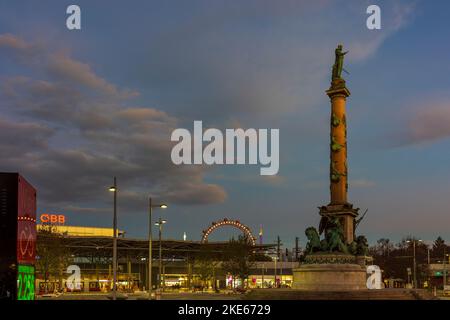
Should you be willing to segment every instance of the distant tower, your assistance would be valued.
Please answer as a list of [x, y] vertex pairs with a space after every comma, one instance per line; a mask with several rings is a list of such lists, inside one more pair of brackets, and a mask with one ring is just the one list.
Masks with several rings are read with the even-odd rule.
[[260, 225], [259, 236], [259, 244], [262, 245], [263, 243], [263, 229], [262, 225]]
[[184, 232], [183, 235], [183, 241], [186, 241], [187, 237], [186, 232]]
[[277, 236], [277, 256], [279, 261], [282, 261], [280, 260], [281, 258], [281, 240], [279, 236]]

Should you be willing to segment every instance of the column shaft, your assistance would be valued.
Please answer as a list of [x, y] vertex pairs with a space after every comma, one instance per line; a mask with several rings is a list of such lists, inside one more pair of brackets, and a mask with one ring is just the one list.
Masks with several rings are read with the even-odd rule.
[[343, 94], [339, 93], [331, 96], [331, 119], [330, 142], [330, 190], [331, 204], [343, 204], [347, 203], [347, 153], [346, 130], [346, 110], [345, 112], [346, 96]]

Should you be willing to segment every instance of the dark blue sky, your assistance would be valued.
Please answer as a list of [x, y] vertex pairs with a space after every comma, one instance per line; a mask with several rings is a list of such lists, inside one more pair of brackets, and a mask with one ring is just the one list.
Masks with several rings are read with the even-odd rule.
[[[450, 217], [448, 209], [450, 148], [450, 29], [448, 1], [227, 1], [76, 1], [82, 11], [82, 31], [69, 31], [65, 27], [67, 1], [0, 1], [0, 151], [0, 170], [22, 172], [39, 190], [39, 211], [66, 213], [69, 224], [107, 226], [111, 224], [111, 196], [106, 190], [115, 174], [119, 182], [119, 226], [135, 238], [146, 235], [146, 198], [148, 194], [171, 204], [165, 212], [167, 237], [182, 239], [184, 230], [190, 239], [198, 240], [203, 229], [213, 221], [225, 217], [239, 219], [257, 232], [263, 224], [265, 241], [273, 241], [278, 234], [290, 247], [297, 235], [304, 241], [304, 229], [319, 222], [317, 206], [328, 203], [328, 147], [329, 101], [324, 92], [329, 87], [329, 74], [336, 44], [341, 43], [349, 50], [345, 67], [351, 74], [346, 76], [351, 95], [347, 102], [348, 117], [350, 200], [355, 206], [370, 210], [358, 231], [373, 241], [384, 236], [396, 241], [411, 234], [429, 241], [440, 235], [450, 241]], [[280, 172], [275, 178], [260, 177], [258, 166], [175, 167], [170, 161], [170, 133], [177, 127], [192, 129], [193, 120], [202, 120], [206, 127], [280, 128]], [[382, 30], [368, 30], [365, 25], [368, 4], [378, 4], [382, 11]], [[219, 232], [217, 238], [226, 239], [231, 233]]]

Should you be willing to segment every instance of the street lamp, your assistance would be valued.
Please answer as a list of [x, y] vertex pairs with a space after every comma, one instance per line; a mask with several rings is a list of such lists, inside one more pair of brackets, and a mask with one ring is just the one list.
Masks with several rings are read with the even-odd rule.
[[114, 183], [109, 189], [109, 191], [114, 193], [113, 226], [113, 291], [112, 296], [113, 300], [116, 300], [117, 292], [117, 191], [118, 193], [116, 177], [114, 177]]
[[167, 223], [167, 221], [160, 218], [159, 219], [155, 224], [155, 225], [159, 227], [159, 283], [158, 287], [161, 288], [162, 280], [162, 228], [163, 224]]
[[265, 268], [265, 264], [263, 261], [262, 266], [262, 272], [261, 285], [262, 290], [264, 287], [264, 282]]
[[148, 232], [149, 244], [149, 254], [148, 259], [149, 261], [148, 266], [149, 264], [148, 277], [148, 299], [151, 299], [152, 287], [152, 234], [152, 212], [153, 208], [159, 208], [166, 209], [168, 206], [165, 204], [156, 204], [156, 205], [152, 203], [152, 199], [153, 198], [149, 197], [149, 228]]
[[416, 267], [416, 242], [422, 242], [422, 240], [421, 240], [411, 239], [413, 240], [408, 240], [405, 242], [409, 243], [413, 242], [413, 283], [413, 288], [416, 289], [417, 287]]
[[274, 281], [275, 279], [274, 286], [276, 288], [278, 288], [277, 277], [277, 264], [278, 256], [275, 256], [274, 259]]
[[446, 266], [446, 262], [449, 256], [450, 255], [446, 253], [446, 249], [444, 246], [444, 250], [443, 267], [443, 289], [445, 292], [445, 288], [447, 284], [447, 275]]

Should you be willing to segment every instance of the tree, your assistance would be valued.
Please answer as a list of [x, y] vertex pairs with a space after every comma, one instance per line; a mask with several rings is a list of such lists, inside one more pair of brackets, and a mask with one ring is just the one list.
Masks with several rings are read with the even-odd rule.
[[36, 262], [37, 272], [43, 275], [45, 286], [45, 293], [48, 293], [48, 281], [54, 278], [58, 278], [60, 285], [60, 289], [62, 286], [62, 276], [66, 267], [68, 266], [70, 259], [70, 255], [68, 250], [64, 243], [64, 236], [56, 232], [56, 228], [51, 225], [45, 225], [38, 231], [38, 236], [39, 240], [37, 242], [36, 253], [37, 257]]
[[390, 253], [394, 250], [394, 246], [390, 241], [390, 240], [386, 238], [382, 238], [377, 241], [377, 244], [381, 254], [386, 257], [389, 257]]
[[431, 256], [434, 258], [438, 259], [442, 259], [446, 253], [449, 253], [450, 251], [448, 247], [445, 243], [441, 236], [437, 236], [439, 237], [434, 241], [431, 252]]
[[237, 278], [241, 279], [243, 286], [245, 286], [251, 269], [255, 264], [255, 258], [252, 246], [249, 240], [246, 236], [239, 236], [237, 240], [233, 238], [230, 240], [225, 250], [224, 261], [222, 265], [223, 269], [231, 274], [233, 278]]
[[215, 276], [218, 263], [217, 259], [216, 259], [213, 251], [207, 246], [202, 246], [198, 254], [195, 259], [195, 264], [199, 277], [202, 282], [202, 291], [207, 284], [209, 280], [213, 280], [213, 287], [216, 291], [216, 281]]
[[414, 246], [413, 241], [415, 241], [416, 265], [417, 279], [420, 285], [421, 280], [426, 278], [427, 274], [428, 247], [425, 243], [419, 241], [412, 236], [407, 236], [394, 246], [389, 239], [379, 239], [376, 245], [371, 247], [369, 251], [374, 260], [374, 264], [378, 265], [383, 271], [383, 278], [399, 278], [407, 281], [413, 279], [409, 279], [407, 271], [409, 267], [413, 271]]

